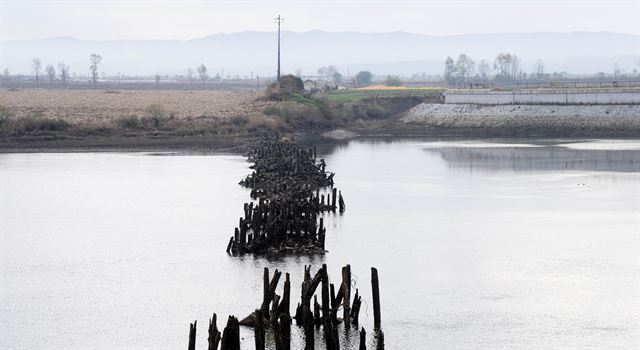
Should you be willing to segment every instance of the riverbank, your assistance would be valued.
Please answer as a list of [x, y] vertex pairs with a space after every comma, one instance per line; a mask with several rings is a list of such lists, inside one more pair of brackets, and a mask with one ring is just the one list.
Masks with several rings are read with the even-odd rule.
[[553, 105], [509, 105], [491, 106], [442, 104], [438, 91], [423, 91], [397, 94], [370, 92], [351, 95], [341, 92], [334, 95], [307, 97], [296, 95], [285, 101], [267, 101], [261, 94], [245, 91], [136, 91], [31, 89], [13, 91], [0, 89], [0, 152], [14, 152], [148, 150], [193, 150], [209, 152], [242, 152], [257, 141], [268, 137], [285, 136], [299, 139], [320, 136], [330, 139], [348, 139], [364, 136], [485, 138], [489, 137], [582, 138], [586, 137], [609, 138], [640, 138], [640, 105], [559, 106]]

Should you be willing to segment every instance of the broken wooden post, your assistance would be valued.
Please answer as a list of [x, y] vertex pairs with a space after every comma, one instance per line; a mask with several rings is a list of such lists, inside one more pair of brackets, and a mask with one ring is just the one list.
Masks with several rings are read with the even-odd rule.
[[334, 187], [332, 191], [332, 196], [331, 209], [334, 213], [336, 210], [336, 205], [337, 193], [337, 189]]
[[209, 334], [208, 341], [208, 350], [217, 350], [221, 337], [221, 333], [218, 329], [217, 326], [217, 316], [215, 312], [212, 317], [209, 321], [209, 325], [208, 334]]
[[188, 350], [195, 350], [196, 342], [196, 331], [197, 321], [193, 321], [195, 322], [190, 324], [189, 337]]
[[359, 346], [359, 350], [366, 350], [366, 332], [364, 328], [365, 327], [362, 327], [360, 333], [360, 339]]
[[374, 320], [374, 331], [378, 332], [381, 328], [380, 302], [379, 287], [378, 272], [376, 268], [372, 267], [371, 270], [371, 274], [372, 294], [373, 298]]
[[343, 197], [341, 193], [341, 191], [339, 191], [339, 201], [338, 199], [339, 211], [340, 213], [344, 213], [345, 209], [345, 203]]
[[264, 315], [269, 315], [269, 305], [273, 299], [275, 295], [275, 293], [277, 286], [281, 273], [276, 269], [273, 276], [269, 282], [269, 270], [265, 266], [264, 270], [263, 283], [263, 300], [262, 304], [260, 308]]
[[347, 265], [342, 268], [342, 279], [343, 303], [343, 319], [346, 330], [350, 328], [350, 315], [351, 309], [350, 304], [351, 278], [351, 274], [350, 265]]
[[335, 350], [333, 334], [333, 328], [332, 323], [329, 286], [329, 282], [326, 264], [323, 264], [322, 271], [323, 269], [322, 281], [321, 279], [322, 285], [321, 295], [322, 297], [322, 309], [324, 329], [325, 341], [328, 350]]
[[290, 350], [291, 346], [291, 317], [287, 314], [281, 314], [280, 319], [278, 323], [280, 327], [282, 336], [282, 350]]
[[276, 321], [275, 323], [272, 322], [273, 327], [274, 341], [276, 350], [284, 350], [284, 338], [283, 331], [282, 327], [279, 322]]
[[240, 350], [240, 342], [239, 323], [237, 318], [233, 316], [229, 316], [227, 324], [223, 332], [221, 343], [221, 350]]
[[353, 303], [353, 307], [351, 310], [350, 316], [353, 324], [357, 326], [358, 324], [359, 316], [359, 312], [361, 304], [361, 298], [358, 294], [358, 289], [356, 289], [356, 293], [355, 294]]
[[231, 253], [232, 245], [233, 245], [233, 241], [234, 237], [232, 236], [229, 241], [226, 249], [226, 251], [229, 255]]
[[264, 315], [261, 309], [256, 309], [255, 311], [256, 319], [254, 328], [255, 338], [255, 350], [265, 350], [265, 340], [264, 319]]

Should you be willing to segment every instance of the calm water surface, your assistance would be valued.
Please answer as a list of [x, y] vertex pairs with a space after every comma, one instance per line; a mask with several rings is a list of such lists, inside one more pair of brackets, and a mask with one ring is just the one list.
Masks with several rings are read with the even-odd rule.
[[[249, 194], [236, 183], [249, 172], [247, 161], [238, 155], [164, 155], [144, 153], [0, 154], [0, 349], [177, 349], [186, 348], [189, 322], [198, 319], [198, 348], [205, 348], [207, 319], [215, 311], [224, 322], [228, 313], [243, 318], [260, 304], [262, 267], [278, 268], [292, 274], [292, 302], [297, 302], [304, 264], [312, 264], [314, 272], [325, 262], [336, 280], [341, 266], [350, 262], [356, 286], [363, 296], [362, 324], [369, 332], [373, 320], [368, 268], [377, 266], [381, 277], [382, 322], [388, 349], [640, 349], [640, 142], [599, 141], [545, 146], [515, 143], [399, 141], [390, 142], [364, 140], [322, 149], [348, 207], [344, 216], [328, 215], [327, 255], [323, 257], [231, 258], [223, 252]], [[253, 349], [253, 330], [242, 330], [244, 348]], [[343, 349], [358, 342], [354, 331], [343, 333]], [[302, 344], [301, 334], [294, 325], [294, 344]]]

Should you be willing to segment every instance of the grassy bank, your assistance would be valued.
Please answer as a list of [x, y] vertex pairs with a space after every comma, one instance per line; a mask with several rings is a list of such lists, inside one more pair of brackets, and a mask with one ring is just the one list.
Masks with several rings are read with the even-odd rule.
[[230, 144], [236, 141], [288, 133], [317, 134], [336, 128], [364, 128], [382, 123], [424, 101], [437, 99], [437, 91], [416, 89], [397, 91], [369, 90], [337, 91], [310, 98], [295, 94], [282, 101], [270, 101], [255, 93], [235, 91], [162, 91], [64, 90], [31, 89], [27, 90], [0, 90], [0, 148], [5, 149], [51, 147], [136, 147], [175, 146], [215, 144]]
[[372, 87], [354, 89], [336, 90], [332, 91], [326, 94], [326, 96], [331, 102], [340, 103], [348, 103], [367, 99], [391, 97], [389, 98], [402, 97], [414, 97], [431, 99], [439, 97], [444, 91], [444, 89], [438, 88], [418, 88], [396, 87], [374, 86]]

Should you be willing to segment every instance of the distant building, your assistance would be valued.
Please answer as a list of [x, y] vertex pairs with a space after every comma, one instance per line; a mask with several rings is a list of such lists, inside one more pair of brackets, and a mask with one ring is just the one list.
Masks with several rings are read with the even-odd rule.
[[317, 88], [317, 84], [316, 81], [309, 79], [307, 79], [303, 81], [304, 87], [304, 89], [309, 91], [318, 89]]

